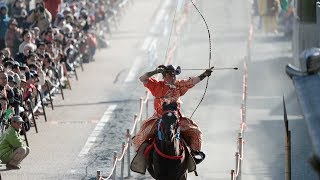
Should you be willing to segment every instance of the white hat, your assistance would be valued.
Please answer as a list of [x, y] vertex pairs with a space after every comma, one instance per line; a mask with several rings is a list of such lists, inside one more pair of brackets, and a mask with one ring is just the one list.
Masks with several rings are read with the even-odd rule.
[[19, 122], [24, 123], [23, 119], [18, 115], [16, 115], [11, 118], [11, 122]]

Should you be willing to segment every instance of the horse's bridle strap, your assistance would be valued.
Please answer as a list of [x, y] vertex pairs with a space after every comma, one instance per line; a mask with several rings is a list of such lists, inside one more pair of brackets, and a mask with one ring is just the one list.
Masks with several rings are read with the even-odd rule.
[[[153, 142], [153, 145], [157, 153], [161, 156], [168, 159], [175, 160], [179, 160], [183, 158], [184, 158], [184, 152], [182, 155], [178, 156], [170, 156], [165, 154], [159, 150], [156, 144], [155, 139]], [[182, 150], [184, 151], [184, 146], [182, 146]]]

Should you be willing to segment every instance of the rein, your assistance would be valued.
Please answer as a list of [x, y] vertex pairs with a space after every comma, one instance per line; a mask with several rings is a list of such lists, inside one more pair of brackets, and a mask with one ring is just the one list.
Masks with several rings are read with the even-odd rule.
[[[185, 157], [185, 153], [183, 153], [181, 154], [183, 155], [177, 156], [171, 156], [167, 155], [162, 152], [161, 151], [157, 146], [155, 140], [153, 141], [153, 145], [157, 153], [161, 156], [167, 159], [176, 160], [180, 160], [184, 158]], [[183, 152], [184, 152], [184, 146], [182, 146], [182, 148]]]

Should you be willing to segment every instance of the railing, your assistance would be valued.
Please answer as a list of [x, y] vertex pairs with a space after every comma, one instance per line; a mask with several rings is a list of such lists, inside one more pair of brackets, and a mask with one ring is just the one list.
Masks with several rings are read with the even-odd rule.
[[235, 154], [236, 163], [235, 164], [235, 169], [232, 169], [231, 172], [231, 180], [241, 180], [241, 173], [242, 161], [244, 157], [244, 149], [243, 151], [244, 145], [244, 138], [243, 138], [245, 127], [246, 129], [246, 110], [247, 90], [247, 69], [246, 62], [244, 62], [244, 70], [243, 81], [243, 85], [242, 102], [240, 110], [241, 123], [240, 124], [240, 131], [238, 134], [237, 148], [237, 152]]
[[[50, 89], [48, 83], [45, 84], [49, 90], [49, 91], [47, 95], [43, 97], [39, 88], [36, 89], [37, 93], [36, 97], [34, 98], [35, 102], [34, 103], [31, 99], [27, 99], [25, 102], [28, 107], [29, 112], [28, 119], [32, 121], [35, 128], [36, 133], [38, 133], [38, 128], [35, 116], [35, 112], [41, 107], [42, 107], [43, 115], [46, 123], [47, 121], [47, 116], [44, 103], [43, 101], [49, 98], [52, 110], [54, 110], [53, 103], [53, 99], [51, 96], [59, 87], [60, 91], [63, 100], [64, 100], [64, 96], [61, 80], [64, 76], [68, 76], [66, 71], [65, 64], [62, 64], [62, 75], [60, 79], [58, 72], [56, 70], [55, 74], [57, 79], [57, 83]], [[27, 146], [29, 146], [29, 144], [26, 131], [23, 129], [24, 140], [25, 140]], [[68, 79], [67, 79], [68, 81], [70, 80]], [[70, 82], [67, 83], [70, 84]]]
[[235, 154], [235, 169], [231, 169], [231, 180], [241, 180], [242, 166], [242, 161], [244, 157], [244, 131], [246, 127], [246, 116], [247, 110], [246, 112], [247, 102], [247, 83], [248, 73], [247, 62], [251, 62], [251, 46], [253, 35], [253, 28], [252, 17], [250, 21], [249, 28], [247, 42], [247, 48], [246, 57], [244, 60], [244, 69], [242, 87], [242, 102], [240, 110], [240, 131], [238, 134], [237, 147], [237, 151]]
[[98, 180], [112, 179], [115, 180], [116, 178], [116, 168], [119, 161], [120, 163], [121, 168], [120, 179], [123, 180], [124, 178], [125, 155], [127, 155], [127, 177], [131, 176], [130, 164], [131, 160], [130, 155], [131, 147], [130, 149], [131, 143], [131, 139], [136, 132], [137, 132], [137, 128], [142, 119], [143, 111], [145, 105], [145, 110], [147, 113], [148, 109], [148, 105], [149, 93], [148, 91], [145, 99], [141, 98], [140, 99], [140, 108], [139, 113], [134, 115], [133, 121], [134, 121], [131, 131], [130, 132], [128, 128], [126, 131], [126, 138], [125, 142], [122, 142], [122, 152], [119, 158], [116, 151], [114, 151], [113, 158], [113, 166], [109, 175], [104, 177], [101, 175], [101, 171], [99, 169], [97, 172], [97, 176], [96, 176]]

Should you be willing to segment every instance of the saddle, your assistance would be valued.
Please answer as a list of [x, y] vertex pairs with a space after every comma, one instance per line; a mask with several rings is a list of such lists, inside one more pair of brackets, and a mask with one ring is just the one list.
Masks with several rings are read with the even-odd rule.
[[[131, 163], [130, 168], [133, 171], [141, 174], [145, 174], [146, 172], [146, 170], [150, 162], [149, 161], [149, 155], [151, 151], [153, 148], [152, 141], [146, 141], [140, 146], [136, 154]], [[188, 146], [186, 146], [186, 151], [184, 152], [189, 154], [188, 155], [187, 166], [188, 172], [196, 172], [196, 164], [197, 164], [194, 158], [193, 159], [193, 154]]]

